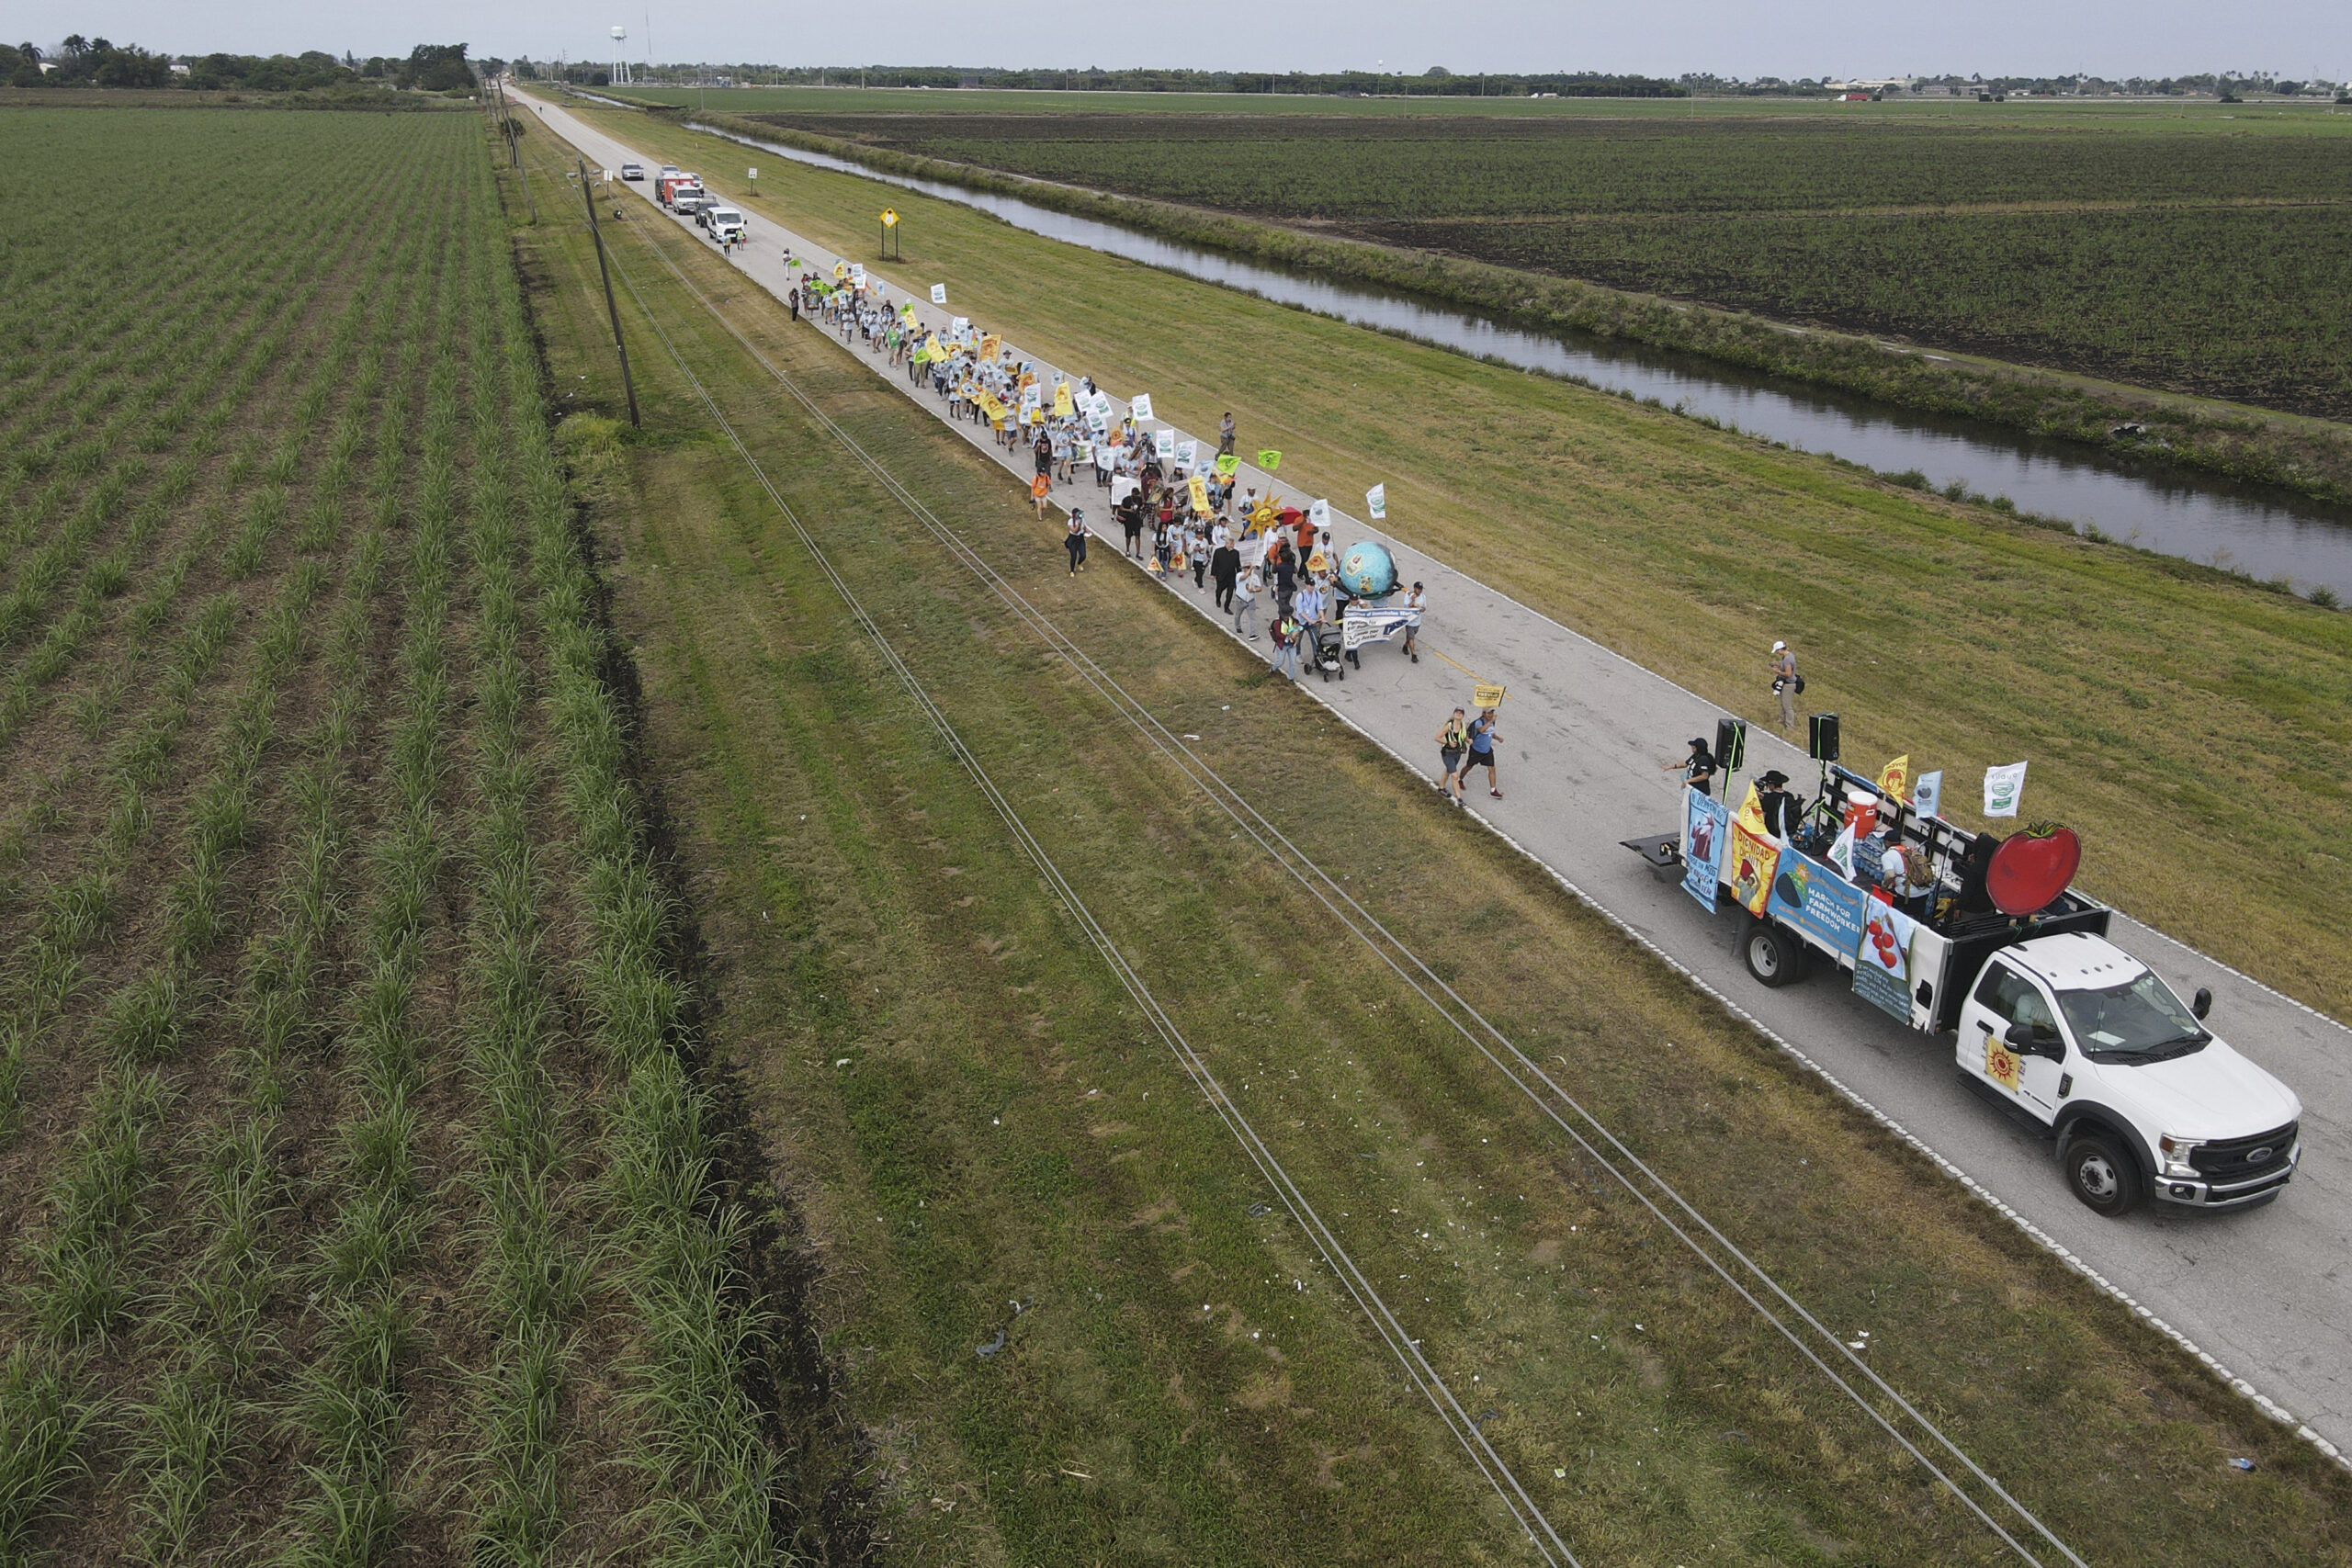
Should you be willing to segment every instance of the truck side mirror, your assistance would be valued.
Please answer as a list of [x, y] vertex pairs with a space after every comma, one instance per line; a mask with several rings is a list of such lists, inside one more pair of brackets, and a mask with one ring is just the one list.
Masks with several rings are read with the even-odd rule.
[[2059, 1043], [2055, 1036], [2027, 1022], [2014, 1022], [2004, 1033], [2005, 1042], [2019, 1055], [2029, 1056], [2045, 1056], [2054, 1060], [2059, 1056]]
[[2196, 991], [2191, 1003], [2191, 1010], [2194, 1017], [2201, 1021], [2209, 1015], [2212, 1003], [2212, 993], [2209, 987], [2200, 987]]

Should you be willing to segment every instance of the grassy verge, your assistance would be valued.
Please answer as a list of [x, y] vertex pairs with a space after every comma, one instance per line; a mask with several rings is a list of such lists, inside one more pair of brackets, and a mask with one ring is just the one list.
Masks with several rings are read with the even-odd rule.
[[1629, 340], [1939, 414], [1964, 417], [2341, 502], [2352, 499], [2352, 431], [2340, 423], [2023, 367], [1972, 355], [1935, 357], [1884, 345], [1871, 336], [1819, 329], [1795, 330], [1767, 319], [1410, 247], [1350, 239], [1148, 197], [1123, 196], [832, 137], [771, 121], [682, 110], [658, 112], [855, 161], [882, 171], [1012, 195], [1040, 205], [1271, 264], [1416, 293], [1520, 324]]
[[[1843, 1330], [1871, 1329], [1871, 1359], [2089, 1557], [2189, 1562], [2257, 1540], [2282, 1562], [2344, 1559], [2345, 1480], [1758, 1043], [1163, 596], [1116, 570], [1072, 579], [1003, 477], [814, 333], [793, 327], [684, 236], [639, 217], [613, 231], [625, 275], [973, 747], [1580, 1553], [1626, 1562], [1996, 1561], [1999, 1548], [1583, 1156], [1450, 1037], [1023, 634], [676, 289], [646, 250], [667, 245], [787, 370], [1088, 649], [1276, 818], [1706, 1210]], [[679, 818], [681, 869], [699, 905], [714, 1045], [734, 1067], [784, 1187], [770, 1218], [807, 1261], [800, 1303], [839, 1403], [808, 1420], [809, 1463], [862, 1446], [874, 1539], [895, 1562], [1484, 1562], [1522, 1551], [1325, 1271], [874, 654], [633, 311], [646, 434], [622, 433], [593, 257], [579, 224], [553, 212], [520, 239], [558, 383], [582, 392], [564, 435], [594, 484], [592, 518], [645, 680], [648, 761]]]
[[[2088, 885], [2132, 911], [2340, 1017], [2352, 1006], [2333, 932], [2352, 921], [2352, 885], [2339, 874], [2352, 800], [2339, 783], [2352, 766], [2352, 619], [2185, 562], [2034, 528], [1617, 400], [1375, 334], [1014, 231], [960, 205], [893, 191], [909, 259], [896, 276], [948, 284], [956, 309], [1116, 389], [1148, 389], [1168, 417], [1202, 431], [1233, 409], [1244, 445], [1279, 447], [1299, 493], [1352, 498], [1375, 479], [1387, 483], [1391, 529], [1532, 605], [1760, 724], [1773, 716], [1762, 664], [1771, 639], [1788, 637], [1804, 656], [1812, 708], [1843, 714], [1849, 755], [1871, 768], [1897, 752], [1950, 771], [1953, 816], [1973, 827], [1964, 782], [1995, 762], [2032, 761], [2033, 815], [2072, 822], [2088, 844]], [[860, 178], [793, 165], [763, 167], [759, 197], [724, 175], [741, 150], [621, 111], [600, 111], [657, 154], [707, 171], [716, 186], [852, 255], [866, 253], [877, 189]]]

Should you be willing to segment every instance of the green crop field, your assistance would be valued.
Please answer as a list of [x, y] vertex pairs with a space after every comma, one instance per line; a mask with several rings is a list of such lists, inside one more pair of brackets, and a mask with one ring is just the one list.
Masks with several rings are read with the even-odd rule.
[[[760, 1329], [740, 1290], [746, 1218], [725, 1190], [721, 1129], [678, 1053], [666, 897], [654, 880], [601, 631], [480, 117], [126, 109], [4, 109], [0, 451], [0, 1562], [542, 1562], [559, 1542], [597, 1560], [658, 1540], [676, 1557], [750, 1562], [770, 1538], [773, 1451], [738, 1381]], [[60, 186], [104, 192], [104, 218], [43, 196]]]
[[2352, 118], [2313, 110], [2231, 113], [2211, 106], [2061, 110], [1969, 106], [1817, 106], [1765, 114], [1557, 113], [1540, 117], [1213, 115], [1003, 112], [842, 113], [809, 105], [762, 112], [761, 118], [843, 140], [1831, 327], [2331, 418], [2352, 415], [2352, 332], [2339, 303], [2352, 294], [2352, 252], [2342, 243], [2352, 199], [2343, 177]]

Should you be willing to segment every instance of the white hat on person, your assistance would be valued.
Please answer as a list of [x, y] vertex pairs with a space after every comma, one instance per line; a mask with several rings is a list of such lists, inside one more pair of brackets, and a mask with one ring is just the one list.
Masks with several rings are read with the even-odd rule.
[[1787, 646], [1784, 640], [1776, 640], [1772, 645], [1771, 651], [1776, 652], [1784, 650]]

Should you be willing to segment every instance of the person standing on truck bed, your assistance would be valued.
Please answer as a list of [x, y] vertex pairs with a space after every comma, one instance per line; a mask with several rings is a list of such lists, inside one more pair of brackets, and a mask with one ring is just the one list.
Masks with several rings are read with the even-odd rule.
[[1693, 738], [1689, 743], [1689, 755], [1682, 759], [1672, 760], [1661, 765], [1661, 771], [1683, 773], [1688, 786], [1704, 795], [1712, 795], [1712, 780], [1717, 769], [1716, 761], [1704, 738]]
[[1784, 732], [1792, 730], [1795, 724], [1795, 697], [1804, 691], [1804, 683], [1798, 672], [1795, 655], [1786, 641], [1777, 639], [1772, 645], [1770, 666], [1772, 678], [1771, 688], [1779, 702], [1779, 728]]
[[1772, 769], [1758, 777], [1758, 800], [1768, 832], [1784, 842], [1793, 838], [1802, 818], [1802, 800], [1785, 788], [1789, 782], [1786, 774]]

